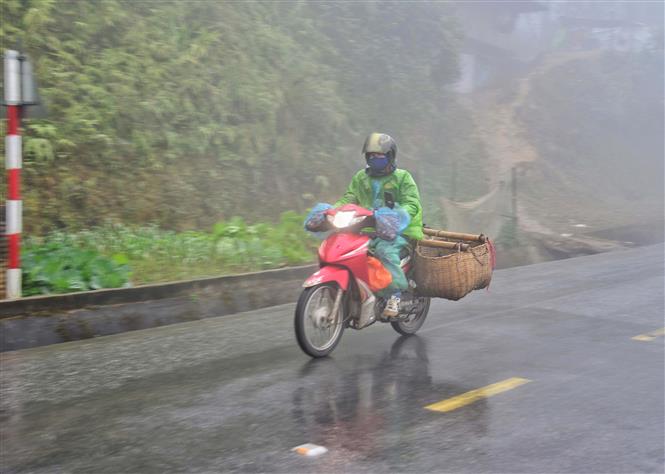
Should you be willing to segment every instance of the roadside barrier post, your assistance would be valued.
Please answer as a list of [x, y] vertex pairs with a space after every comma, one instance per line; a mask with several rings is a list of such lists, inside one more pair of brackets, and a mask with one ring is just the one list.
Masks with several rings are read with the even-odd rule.
[[20, 196], [20, 174], [22, 166], [22, 146], [20, 132], [21, 98], [21, 64], [19, 53], [13, 50], [6, 50], [4, 57], [4, 101], [7, 111], [7, 134], [5, 138], [6, 166], [8, 176], [7, 189], [6, 216], [6, 233], [8, 253], [8, 259], [6, 279], [6, 295], [7, 299], [21, 298], [20, 236], [22, 231], [22, 202]]

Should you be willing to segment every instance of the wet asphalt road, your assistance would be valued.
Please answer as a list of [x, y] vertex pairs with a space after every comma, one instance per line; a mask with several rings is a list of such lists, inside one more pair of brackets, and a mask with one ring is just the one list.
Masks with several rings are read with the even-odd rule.
[[[110, 473], [267, 471], [272, 472], [664, 472], [664, 336], [641, 342], [630, 338], [663, 328], [663, 245], [638, 249], [497, 271], [489, 292], [478, 291], [458, 302], [436, 301], [418, 337], [401, 338], [387, 325], [376, 325], [359, 332], [348, 330], [331, 358], [314, 362], [299, 351], [292, 333], [292, 304], [242, 314], [2, 354], [1, 419], [1, 472], [71, 472]], [[426, 405], [513, 377], [524, 377], [531, 382], [444, 414], [424, 409]], [[290, 452], [294, 446], [309, 442], [325, 446], [330, 452], [314, 459]]]

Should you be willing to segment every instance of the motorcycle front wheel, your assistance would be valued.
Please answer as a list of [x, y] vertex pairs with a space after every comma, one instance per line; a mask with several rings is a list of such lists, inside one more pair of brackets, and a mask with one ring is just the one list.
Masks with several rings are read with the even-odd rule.
[[394, 330], [403, 335], [410, 335], [415, 333], [423, 326], [429, 310], [431, 299], [428, 297], [421, 297], [417, 308], [414, 313], [410, 315], [404, 320], [392, 321], [391, 324]]
[[[295, 312], [294, 323], [296, 339], [301, 349], [310, 356], [316, 358], [324, 357], [331, 353], [339, 342], [344, 330], [344, 316], [345, 312], [344, 295], [337, 283], [329, 282], [304, 289], [299, 298]], [[334, 315], [335, 303], [338, 299], [337, 308]]]

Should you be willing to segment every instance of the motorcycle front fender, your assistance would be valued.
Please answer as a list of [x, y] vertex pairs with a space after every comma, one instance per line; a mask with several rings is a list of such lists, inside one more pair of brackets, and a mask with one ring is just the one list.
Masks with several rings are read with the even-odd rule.
[[336, 282], [345, 292], [348, 288], [349, 284], [349, 270], [342, 267], [330, 265], [326, 265], [313, 274], [303, 283], [303, 287], [305, 288], [332, 281]]

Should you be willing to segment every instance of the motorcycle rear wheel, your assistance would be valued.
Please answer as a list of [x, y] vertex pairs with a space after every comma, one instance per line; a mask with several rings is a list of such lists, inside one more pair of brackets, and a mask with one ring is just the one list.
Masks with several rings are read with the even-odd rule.
[[417, 312], [405, 320], [391, 321], [391, 325], [396, 332], [403, 335], [409, 335], [414, 334], [421, 328], [424, 323], [428, 313], [431, 301], [431, 298], [426, 297], [422, 297], [423, 301]]
[[332, 316], [331, 321], [328, 320], [334, 307], [334, 302], [340, 288], [337, 283], [329, 282], [304, 289], [300, 296], [295, 310], [294, 323], [295, 333], [298, 344], [305, 353], [314, 358], [320, 358], [329, 355], [339, 342], [344, 330], [344, 321], [345, 307], [343, 295], [336, 315]]

